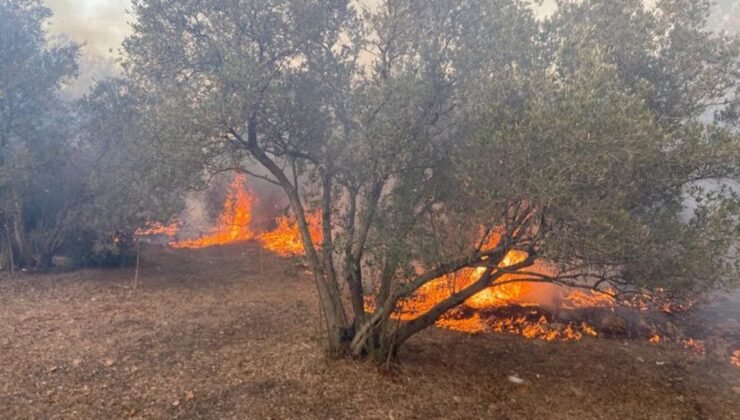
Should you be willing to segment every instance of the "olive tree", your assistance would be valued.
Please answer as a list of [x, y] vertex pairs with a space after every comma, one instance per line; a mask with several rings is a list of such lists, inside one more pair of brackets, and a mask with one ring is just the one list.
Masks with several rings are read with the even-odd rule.
[[71, 210], [69, 218], [62, 223], [56, 223], [53, 232], [58, 232], [57, 246], [50, 254], [62, 254], [72, 258], [76, 264], [109, 264], [115, 262], [123, 262], [133, 254], [133, 233], [148, 222], [159, 220], [164, 221], [183, 210], [187, 189], [198, 184], [193, 172], [187, 169], [197, 162], [202, 161], [197, 151], [185, 146], [169, 148], [170, 153], [161, 153], [162, 138], [167, 137], [169, 146], [176, 146], [176, 140], [170, 140], [171, 135], [147, 124], [146, 116], [149, 111], [146, 104], [132, 86], [124, 80], [108, 79], [94, 85], [90, 92], [74, 104], [75, 136], [64, 146], [62, 160], [68, 164], [69, 170], [64, 173], [51, 171], [48, 176], [61, 178], [65, 184], [76, 186], [75, 195], [59, 187], [62, 195], [58, 201]]
[[[737, 137], [731, 131], [701, 123], [698, 118], [719, 92], [734, 86], [737, 51], [724, 45], [727, 39], [703, 33], [700, 13], [689, 13], [697, 2], [665, 2], [676, 9], [676, 29], [690, 23], [691, 44], [609, 44], [610, 37], [583, 36], [594, 28], [595, 18], [575, 19], [582, 12], [622, 16], [612, 31], [626, 43], [664, 25], [663, 12], [630, 13], [635, 2], [584, 2], [565, 8], [542, 26], [525, 3], [514, 0], [423, 1], [386, 0], [369, 4], [348, 1], [250, 0], [181, 1], [139, 0], [134, 3], [134, 33], [125, 43], [127, 75], [150, 103], [147, 121], [176, 135], [176, 142], [197, 144], [202, 169], [243, 171], [283, 188], [297, 221], [326, 321], [330, 353], [391, 358], [402, 343], [481, 290], [507, 283], [507, 274], [518, 273], [517, 281], [544, 281], [599, 289], [606, 285], [635, 292], [659, 288], [690, 290], [728, 283], [737, 267], [728, 251], [737, 238], [737, 208], [731, 196], [719, 194], [704, 202], [689, 222], [681, 219], [681, 198], [690, 182], [709, 177], [737, 177]], [[480, 276], [411, 321], [400, 323], [392, 319], [400, 304], [436, 278], [470, 268], [479, 268]], [[682, 72], [640, 78], [618, 58], [625, 49], [630, 58], [650, 60], [658, 54], [662, 69], [687, 58], [706, 67], [704, 73]], [[323, 235], [318, 244], [310, 234], [306, 213], [320, 211]], [[543, 257], [558, 265], [554, 272], [534, 273], [531, 266]], [[671, 85], [687, 87], [668, 100], [666, 89]], [[368, 299], [373, 301], [373, 312], [366, 312]], [[715, 60], [721, 50], [726, 60]]]
[[38, 191], [34, 182], [33, 175], [56, 165], [51, 160], [60, 141], [68, 135], [70, 126], [66, 117], [69, 111], [59, 97], [60, 90], [65, 82], [76, 75], [78, 46], [62, 41], [48, 43], [44, 23], [51, 13], [40, 1], [32, 0], [6, 1], [0, 1], [0, 223], [4, 238], [2, 248], [11, 266], [33, 264], [34, 254], [28, 233], [25, 203], [29, 194]]

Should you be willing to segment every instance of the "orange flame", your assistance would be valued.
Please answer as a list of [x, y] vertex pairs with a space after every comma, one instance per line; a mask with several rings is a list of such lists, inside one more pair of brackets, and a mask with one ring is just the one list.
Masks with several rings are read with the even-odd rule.
[[455, 331], [466, 332], [470, 334], [482, 333], [486, 331], [485, 324], [478, 313], [469, 318], [458, 319], [443, 317], [436, 322], [436, 326]]
[[617, 303], [615, 299], [607, 293], [613, 294], [613, 290], [606, 293], [600, 293], [589, 290], [571, 290], [564, 298], [561, 305], [564, 309], [592, 308], [601, 307], [614, 307]]
[[250, 228], [250, 224], [252, 220], [252, 206], [254, 199], [245, 189], [245, 177], [242, 175], [236, 175], [230, 185], [229, 191], [225, 199], [223, 209], [219, 217], [217, 225], [211, 229], [208, 233], [197, 239], [177, 242], [170, 244], [174, 248], [184, 248], [195, 249], [208, 247], [218, 245], [223, 245], [235, 242], [253, 239], [255, 235]]
[[446, 329], [469, 333], [493, 332], [519, 335], [529, 339], [536, 339], [546, 341], [567, 341], [580, 340], [585, 334], [594, 337], [598, 335], [594, 328], [584, 321], [579, 324], [571, 323], [564, 325], [549, 322], [543, 315], [534, 322], [525, 316], [508, 317], [485, 321], [476, 313], [469, 318], [459, 319], [448, 317], [441, 318], [436, 325]]
[[174, 237], [177, 233], [180, 227], [180, 222], [176, 220], [168, 225], [164, 225], [160, 223], [156, 222], [151, 222], [146, 224], [146, 226], [135, 231], [135, 236], [142, 236], [165, 235], [170, 237]]
[[[532, 276], [520, 273], [507, 273], [500, 277], [493, 286], [485, 289], [467, 300], [463, 307], [475, 310], [472, 314], [464, 310], [445, 315], [436, 322], [437, 326], [452, 330], [470, 333], [478, 333], [486, 331], [515, 334], [528, 338], [548, 341], [561, 340], [580, 340], [585, 335], [594, 337], [599, 335], [594, 327], [585, 322], [576, 323], [570, 322], [566, 324], [552, 323], [543, 315], [526, 316], [516, 315], [484, 319], [480, 316], [483, 311], [514, 305], [518, 307], [533, 307], [542, 305], [537, 296], [545, 286], [526, 280]], [[403, 302], [395, 317], [402, 320], [412, 320], [432, 309], [436, 304], [478, 281], [486, 271], [485, 267], [461, 270], [434, 280], [424, 285], [411, 297]], [[559, 306], [564, 309], [572, 309], [616, 306], [616, 300], [608, 294], [587, 290], [565, 289], [560, 291]], [[511, 250], [500, 263], [500, 267], [509, 267], [524, 261], [529, 256], [525, 251]], [[556, 269], [546, 262], [536, 261], [525, 271], [547, 275], [553, 275]], [[501, 237], [494, 233], [483, 248], [491, 249], [497, 245]], [[368, 309], [373, 311], [373, 304], [369, 301]], [[539, 314], [535, 309], [531, 314]]]
[[[233, 179], [216, 226], [203, 236], [197, 239], [171, 243], [172, 248], [200, 248], [253, 239], [257, 239], [266, 249], [283, 256], [296, 256], [305, 254], [299, 227], [294, 217], [278, 217], [275, 230], [257, 236], [251, 229], [253, 198], [244, 187], [246, 177], [239, 175]], [[562, 324], [550, 323], [544, 315], [512, 316], [491, 320], [483, 320], [479, 311], [464, 318], [453, 315], [444, 315], [436, 324], [441, 327], [462, 332], [475, 333], [487, 331], [516, 334], [529, 338], [548, 341], [561, 340], [580, 340], [584, 335], [597, 336], [596, 330], [586, 322]], [[426, 312], [443, 300], [478, 281], [486, 271], [485, 267], [467, 269], [436, 279], [420, 288], [411, 298], [406, 300], [396, 317], [403, 320], [411, 320]], [[478, 311], [492, 309], [513, 304], [522, 307], [540, 305], [533, 296], [540, 285], [526, 281], [509, 283], [513, 280], [524, 280], [529, 276], [517, 273], [507, 273], [499, 278], [497, 283], [503, 283], [485, 289], [467, 300], [464, 306]], [[591, 291], [569, 290], [561, 296], [560, 306], [565, 309], [574, 309], [590, 307], [611, 307], [617, 304], [611, 296]], [[136, 233], [141, 235], [164, 234], [174, 237], [180, 226], [179, 221], [169, 225], [151, 224]], [[323, 240], [320, 212], [307, 213], [309, 232], [316, 245]], [[524, 261], [528, 256], [525, 251], [511, 250], [498, 265], [502, 268], [509, 267]], [[547, 263], [537, 261], [526, 271], [552, 275], [555, 269]], [[500, 240], [500, 236], [493, 233], [483, 249], [493, 249]], [[655, 336], [650, 341], [656, 344], [660, 342], [660, 336]], [[372, 305], [369, 301], [368, 307], [372, 311]], [[693, 342], [686, 345], [696, 347]]]
[[[262, 234], [257, 238], [262, 244], [265, 249], [276, 253], [282, 256], [295, 256], [304, 255], [305, 252], [298, 223], [294, 217], [280, 217], [276, 220], [277, 226], [275, 230]], [[323, 240], [320, 211], [319, 212], [307, 213], [306, 217], [309, 227], [309, 233], [315, 245], [319, 244]]]
[[[520, 300], [524, 297], [532, 290], [532, 283], [510, 283], [488, 288], [475, 295], [466, 301], [467, 305], [473, 308], [482, 309], [516, 303], [526, 305], [531, 303]], [[529, 256], [526, 252], [515, 250], [508, 252], [499, 265], [501, 267], [508, 267], [523, 262]], [[485, 267], [479, 267], [471, 272], [467, 270], [464, 274], [463, 284], [456, 285], [459, 290], [477, 282], [486, 271]], [[522, 277], [515, 274], [506, 274], [499, 279], [499, 283], [503, 283]], [[545, 267], [538, 263], [538, 267], [534, 271], [544, 272]]]
[[[245, 188], [246, 176], [236, 175], [231, 183], [216, 225], [200, 238], [169, 243], [172, 248], [181, 248], [196, 249], [255, 239], [259, 240], [265, 248], [282, 256], [296, 256], [305, 254], [298, 223], [294, 217], [280, 217], [276, 219], [276, 228], [272, 231], [257, 236], [250, 227], [253, 217], [252, 210], [255, 199]], [[159, 223], [150, 223], [135, 233], [141, 236], [162, 234], [172, 237], [176, 236], [181, 227], [181, 223], [177, 221], [165, 227]], [[319, 244], [323, 240], [321, 221], [321, 215], [319, 211], [307, 213], [306, 217], [309, 227], [309, 232], [315, 244]]]
[[739, 368], [740, 368], [740, 350], [735, 350], [732, 355], [731, 358], [731, 364], [736, 367]]

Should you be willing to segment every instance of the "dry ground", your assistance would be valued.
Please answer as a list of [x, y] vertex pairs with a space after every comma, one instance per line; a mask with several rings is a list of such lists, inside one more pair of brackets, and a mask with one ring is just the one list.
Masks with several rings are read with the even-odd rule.
[[[482, 335], [472, 336], [437, 330], [425, 332], [410, 342], [403, 353], [401, 366], [388, 371], [366, 363], [327, 361], [322, 355], [314, 287], [306, 274], [292, 263], [264, 253], [254, 243], [199, 251], [148, 248], [143, 269], [143, 285], [134, 293], [129, 288], [132, 270], [96, 270], [41, 276], [22, 275], [12, 279], [0, 277], [0, 418], [231, 418], [402, 419], [406, 418], [587, 419], [664, 419], [740, 419], [740, 368], [635, 341], [589, 339], [575, 343], [542, 343], [511, 336]], [[517, 386], [506, 379], [514, 373], [526, 381]]]

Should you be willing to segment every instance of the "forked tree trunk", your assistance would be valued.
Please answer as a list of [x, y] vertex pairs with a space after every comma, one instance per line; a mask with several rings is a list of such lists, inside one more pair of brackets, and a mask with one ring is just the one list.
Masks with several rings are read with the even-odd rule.
[[[492, 269], [487, 270], [485, 275], [473, 285], [441, 302], [427, 313], [408, 323], [402, 323], [392, 317], [399, 301], [408, 297], [425, 284], [441, 276], [468, 267], [475, 262], [485, 261], [495, 267], [505, 255], [506, 247], [499, 246], [484, 255], [489, 259], [481, 260], [482, 254], [478, 251], [471, 256], [446, 264], [428, 272], [396, 291], [392, 291], [391, 284], [393, 269], [384, 270], [384, 276], [388, 275], [388, 284], [384, 284], [380, 294], [383, 298], [374, 314], [365, 314], [362, 285], [362, 260], [374, 213], [383, 191], [384, 179], [375, 183], [371, 192], [367, 215], [359, 226], [355, 225], [356, 207], [356, 192], [350, 198], [350, 220], [346, 227], [351, 236], [344, 250], [345, 271], [341, 276], [337, 274], [333, 255], [334, 245], [332, 238], [332, 201], [333, 181], [330, 168], [322, 168], [322, 231], [324, 239], [319, 252], [311, 236], [299, 190], [298, 179], [290, 180], [284, 171], [260, 146], [258, 142], [256, 112], [249, 117], [246, 140], [236, 129], [229, 129], [230, 134], [275, 178], [274, 183], [280, 185], [286, 194], [295, 216], [308, 262], [313, 272], [323, 317], [325, 321], [328, 352], [333, 357], [351, 356], [359, 358], [371, 358], [383, 363], [395, 357], [401, 345], [418, 332], [434, 324], [441, 315], [490, 285]], [[349, 323], [339, 282], [340, 277], [349, 286], [354, 319]]]
[[[405, 294], [395, 294], [382, 303], [357, 332], [350, 349], [352, 355], [356, 357], [369, 357], [380, 362], [386, 362], [396, 357], [400, 348], [404, 344], [413, 336], [421, 331], [434, 325], [441, 316], [451, 309], [460, 305], [471, 297], [491, 286], [504, 275], [507, 271], [497, 269], [498, 265], [507, 253], [507, 248], [503, 247], [496, 250], [487, 261], [489, 266], [477, 281], [439, 302], [427, 312], [408, 322], [401, 322], [393, 318], [394, 311], [399, 301], [409, 296]], [[524, 268], [534, 263], [531, 256], [521, 263], [506, 267], [515, 270]], [[426, 278], [438, 278], [436, 269], [419, 278], [419, 287], [424, 284]], [[409, 293], [413, 293], [416, 289], [409, 289]], [[450, 272], [457, 271], [450, 268]]]
[[332, 357], [343, 357], [348, 353], [349, 345], [349, 340], [351, 340], [351, 331], [348, 327], [346, 317], [344, 316], [343, 307], [337, 307], [336, 301], [329, 296], [322, 274], [318, 272], [314, 272], [314, 279], [317, 285], [322, 313], [326, 326], [327, 350], [328, 354]]
[[244, 146], [257, 161], [275, 177], [285, 193], [294, 212], [302, 241], [310, 265], [312, 269], [327, 329], [328, 351], [330, 355], [337, 357], [347, 354], [348, 342], [352, 335], [348, 327], [347, 318], [342, 302], [341, 294], [335, 273], [330, 265], [330, 261], [318, 254], [314, 246], [297, 186], [292, 183], [281, 167], [274, 162], [259, 146], [257, 136], [257, 115], [254, 113], [249, 117], [246, 140], [238, 134], [237, 130], [230, 130], [231, 134]]

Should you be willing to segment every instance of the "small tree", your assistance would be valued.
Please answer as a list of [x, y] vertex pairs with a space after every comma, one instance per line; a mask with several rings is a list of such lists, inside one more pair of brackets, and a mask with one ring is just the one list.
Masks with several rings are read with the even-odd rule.
[[32, 239], [28, 235], [30, 221], [25, 204], [31, 194], [39, 193], [33, 179], [34, 175], [56, 165], [52, 160], [58, 150], [57, 146], [69, 133], [68, 111], [58, 95], [63, 83], [76, 75], [78, 46], [64, 42], [48, 43], [43, 25], [51, 12], [36, 0], [4, 1], [0, 3], [0, 227], [4, 232], [3, 250], [14, 266], [32, 265], [37, 258], [33, 249]]
[[[675, 13], [677, 29], [688, 25], [694, 43], [611, 45], [595, 36], [587, 43], [576, 42], [594, 23], [587, 18], [580, 29], [572, 16], [591, 11], [622, 16], [622, 25], [611, 29], [626, 39], [654, 33], [663, 22], [658, 12], [626, 13], [636, 2], [587, 2], [564, 10], [542, 29], [524, 3], [513, 0], [423, 1], [386, 0], [370, 8], [344, 1], [138, 1], [134, 5], [134, 35], [125, 42], [130, 79], [146, 93], [152, 119], [205, 151], [204, 167], [249, 169], [257, 161], [266, 171], [252, 174], [281, 187], [290, 201], [316, 282], [328, 331], [329, 351], [336, 355], [391, 357], [402, 343], [478, 292], [506, 283], [501, 278], [515, 271], [522, 279], [598, 288], [606, 284], [637, 292], [655, 285], [675, 291], [697, 290], [730, 282], [738, 266], [728, 251], [737, 238], [737, 208], [730, 196], [720, 194], [705, 202], [687, 224], [680, 219], [682, 194], [689, 182], [707, 177], [737, 177], [737, 137], [719, 127], [698, 124], [697, 117], [718, 91], [733, 86], [738, 52], [701, 30], [702, 13]], [[444, 275], [474, 267], [483, 270], [478, 280], [455, 292], [412, 321], [399, 324], [391, 318], [401, 303], [423, 286]], [[628, 57], [659, 58], [666, 68], [689, 55], [706, 69], [705, 73], [686, 72], [637, 79], [619, 60], [623, 48], [633, 48]], [[312, 241], [306, 214], [315, 209], [322, 213], [322, 243]], [[557, 273], [539, 274], [527, 270], [541, 257], [558, 264]], [[678, 100], [665, 104], [666, 85], [693, 86], [677, 92]], [[699, 7], [697, 2], [667, 2], [670, 7], [684, 12]], [[374, 313], [365, 313], [367, 297], [374, 301]], [[727, 60], [715, 61], [719, 50], [729, 54]]]
[[[136, 98], [142, 96], [131, 91], [131, 87], [123, 80], [111, 79], [96, 84], [88, 94], [76, 102], [76, 135], [66, 146], [64, 160], [71, 167], [71, 173], [61, 174], [65, 183], [74, 182], [78, 189], [76, 195], [64, 194], [59, 201], [72, 209], [73, 217], [57, 225], [61, 239], [53, 254], [60, 253], [73, 257], [78, 264], [94, 264], [105, 261], [106, 257], [127, 257], [123, 248], [130, 247], [134, 232], [148, 222], [168, 219], [170, 215], [179, 213], [184, 207], [185, 192], [193, 183], [194, 174], [186, 169], [192, 165], [186, 160], [181, 160], [179, 165], [165, 164], [162, 159], [175, 161], [187, 153], [200, 163], [199, 155], [186, 147], [169, 154], [161, 153], [161, 132], [146, 125], [147, 107]], [[52, 172], [50, 176], [60, 176], [59, 172]]]
[[[0, 225], [3, 266], [48, 269], [56, 255], [71, 256], [80, 264], [96, 263], [105, 254], [120, 256], [125, 244], [122, 238], [130, 238], [137, 227], [182, 207], [182, 191], [193, 173], [176, 170], [188, 165], [161, 165], [162, 153], [155, 153], [161, 131], [142, 126], [146, 109], [122, 80], [111, 80], [100, 83], [85, 97], [74, 103], [61, 100], [61, 90], [65, 82], [76, 75], [78, 46], [49, 38], [43, 27], [51, 13], [38, 0], [17, 1], [0, 1]], [[197, 157], [190, 149], [184, 148], [166, 156], [171, 162], [186, 154]]]

